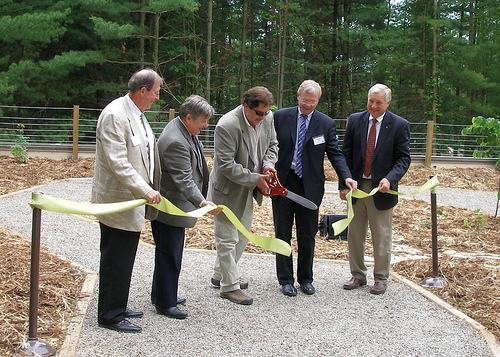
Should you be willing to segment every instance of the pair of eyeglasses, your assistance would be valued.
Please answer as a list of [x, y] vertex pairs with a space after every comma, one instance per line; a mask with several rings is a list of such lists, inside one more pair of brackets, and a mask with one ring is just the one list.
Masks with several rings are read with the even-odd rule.
[[270, 110], [266, 111], [267, 112], [258, 111], [253, 108], [252, 109], [256, 114], [256, 115], [260, 117], [267, 116], [270, 112]]
[[300, 99], [300, 102], [304, 104], [312, 105], [316, 105], [318, 103], [317, 101], [313, 101]]

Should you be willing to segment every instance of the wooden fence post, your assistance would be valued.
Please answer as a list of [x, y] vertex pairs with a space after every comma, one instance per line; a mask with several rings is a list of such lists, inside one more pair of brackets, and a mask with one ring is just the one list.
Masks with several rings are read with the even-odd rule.
[[78, 146], [79, 118], [79, 105], [74, 105], [73, 108], [73, 156], [73, 160], [77, 160], [78, 158]]
[[434, 121], [428, 121], [427, 131], [426, 150], [425, 161], [424, 163], [425, 167], [430, 167], [431, 165], [432, 148], [433, 142]]
[[169, 112], [169, 121], [173, 120], [175, 117], [175, 109], [170, 109]]

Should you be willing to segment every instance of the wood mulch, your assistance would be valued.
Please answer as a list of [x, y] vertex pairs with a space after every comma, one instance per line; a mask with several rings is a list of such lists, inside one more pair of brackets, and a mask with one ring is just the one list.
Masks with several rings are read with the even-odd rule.
[[[458, 208], [438, 206], [439, 235], [438, 239], [439, 261], [439, 273], [449, 281], [447, 288], [430, 290], [436, 295], [482, 324], [500, 340], [500, 290], [499, 275], [500, 217]], [[22, 237], [0, 225], [0, 355], [8, 356], [15, 355], [14, 348], [28, 337], [30, 242], [26, 237]], [[38, 322], [38, 337], [59, 349], [64, 341], [68, 324], [76, 305], [85, 277], [83, 272], [66, 261], [42, 248], [41, 256], [39, 317]], [[399, 204], [394, 211], [394, 228], [395, 246], [421, 259], [404, 260], [393, 265], [393, 270], [418, 284], [425, 278], [432, 275], [431, 252], [431, 228], [429, 222], [429, 205], [424, 201], [412, 200], [411, 207]], [[26, 164], [20, 164], [10, 157], [0, 155], [0, 195], [66, 178], [91, 177], [93, 170], [93, 159], [69, 160], [32, 159]], [[412, 166], [400, 185], [418, 186], [422, 184], [432, 175], [442, 175], [450, 180], [444, 184], [448, 188], [490, 190], [494, 196], [498, 190], [500, 172], [492, 167], [472, 168], [438, 168], [428, 169]], [[186, 247], [214, 250], [212, 218], [207, 216], [199, 219], [197, 226], [186, 231]], [[324, 239], [318, 235], [315, 254], [317, 258], [346, 260], [348, 255], [345, 241]], [[270, 205], [255, 208], [252, 230], [258, 235], [274, 236]], [[142, 235], [143, 242], [152, 243], [149, 225]], [[328, 180], [335, 181], [336, 176], [327, 163], [326, 175]], [[248, 244], [247, 251], [257, 253], [265, 253], [261, 248]], [[371, 246], [367, 240], [367, 253], [371, 253]], [[294, 243], [291, 247], [297, 252]]]

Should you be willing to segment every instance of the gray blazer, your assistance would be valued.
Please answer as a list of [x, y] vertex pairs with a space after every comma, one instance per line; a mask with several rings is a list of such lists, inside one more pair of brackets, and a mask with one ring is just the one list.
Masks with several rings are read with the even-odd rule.
[[[144, 139], [129, 107], [126, 96], [114, 100], [105, 107], [99, 117], [96, 130], [96, 151], [91, 202], [96, 203], [108, 203], [124, 201], [142, 198], [153, 189], [157, 189], [160, 179], [159, 160], [158, 151], [155, 143], [154, 158], [155, 162], [154, 179], [150, 182], [148, 171], [149, 163]], [[144, 228], [145, 216], [145, 207], [141, 206], [134, 209], [114, 214], [98, 216], [99, 221], [108, 226], [129, 231], [140, 231]], [[158, 211], [148, 206], [146, 210], [148, 219], [155, 219]], [[149, 126], [146, 120], [145, 124]]]
[[[250, 152], [251, 143], [246, 120], [243, 113], [243, 104], [222, 116], [215, 128], [214, 141], [214, 164], [210, 177], [208, 198], [216, 204], [223, 204], [229, 207], [238, 218], [242, 217], [248, 192], [254, 190], [260, 178], [259, 173], [254, 173], [253, 169], [256, 163], [252, 159]], [[278, 144], [273, 122], [273, 115], [271, 111], [261, 123], [261, 128], [257, 152], [257, 165], [261, 171], [264, 166], [274, 167], [278, 156]], [[262, 204], [262, 195], [255, 189], [254, 196], [258, 204]]]
[[[160, 158], [162, 174], [160, 189], [161, 194], [179, 208], [186, 212], [199, 208], [201, 202], [205, 200], [204, 195], [206, 195], [209, 174], [207, 164], [202, 154], [200, 163], [196, 154], [196, 145], [191, 135], [179, 117], [177, 117], [169, 122], [162, 132], [158, 140], [158, 149], [160, 154]], [[190, 228], [194, 226], [197, 220], [196, 218], [186, 217], [174, 216], [159, 212], [157, 220], [161, 222], [172, 226]]]

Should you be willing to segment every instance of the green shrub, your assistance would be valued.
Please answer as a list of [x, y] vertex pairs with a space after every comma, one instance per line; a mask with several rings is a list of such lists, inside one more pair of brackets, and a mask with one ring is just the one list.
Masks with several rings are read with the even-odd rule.
[[24, 136], [24, 125], [18, 123], [17, 130], [17, 135], [15, 140], [15, 144], [10, 146], [11, 150], [11, 153], [14, 157], [19, 163], [27, 163], [29, 159], [28, 154], [27, 146], [29, 145], [29, 137]]
[[462, 135], [481, 135], [482, 137], [476, 139], [477, 144], [480, 146], [480, 149], [476, 149], [473, 154], [474, 157], [482, 157], [495, 158], [497, 159], [496, 166], [500, 166], [500, 120], [496, 118], [483, 118], [482, 116], [472, 117], [472, 124], [468, 127], [462, 129]]

